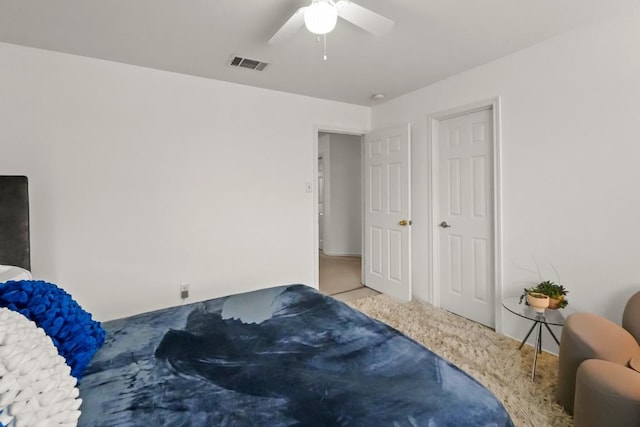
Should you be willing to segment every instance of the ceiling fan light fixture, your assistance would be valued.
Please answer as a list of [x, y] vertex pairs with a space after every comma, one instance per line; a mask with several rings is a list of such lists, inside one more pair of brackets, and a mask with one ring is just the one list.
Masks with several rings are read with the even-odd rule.
[[335, 6], [328, 1], [324, 0], [313, 0], [311, 4], [304, 10], [304, 19], [306, 28], [311, 32], [315, 34], [322, 35], [330, 32], [335, 28], [337, 20], [337, 12]]

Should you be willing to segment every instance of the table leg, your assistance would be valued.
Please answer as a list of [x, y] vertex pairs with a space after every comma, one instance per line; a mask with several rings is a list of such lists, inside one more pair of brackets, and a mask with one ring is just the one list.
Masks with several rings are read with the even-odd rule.
[[525, 337], [521, 343], [519, 347], [519, 350], [521, 350], [523, 346], [529, 337], [536, 326], [537, 324], [538, 326], [539, 321], [535, 320], [532, 326]]
[[534, 357], [531, 376], [532, 382], [535, 378], [535, 374], [537, 363], [537, 358], [539, 353], [541, 353], [542, 343], [542, 323], [544, 322], [536, 322], [537, 325], [538, 323], [538, 329], [536, 335], [536, 342], [534, 350]]

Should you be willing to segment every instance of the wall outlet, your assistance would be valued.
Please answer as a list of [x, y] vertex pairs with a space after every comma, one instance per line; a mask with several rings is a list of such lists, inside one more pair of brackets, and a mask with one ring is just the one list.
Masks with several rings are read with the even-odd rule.
[[188, 284], [181, 284], [180, 287], [180, 298], [184, 300], [188, 298], [189, 296], [190, 285]]

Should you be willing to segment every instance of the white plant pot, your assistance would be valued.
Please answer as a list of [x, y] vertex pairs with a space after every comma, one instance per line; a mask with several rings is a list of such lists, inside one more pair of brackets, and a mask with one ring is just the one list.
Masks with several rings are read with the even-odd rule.
[[527, 301], [530, 307], [535, 311], [542, 314], [549, 305], [549, 297], [543, 294], [531, 292], [527, 294]]

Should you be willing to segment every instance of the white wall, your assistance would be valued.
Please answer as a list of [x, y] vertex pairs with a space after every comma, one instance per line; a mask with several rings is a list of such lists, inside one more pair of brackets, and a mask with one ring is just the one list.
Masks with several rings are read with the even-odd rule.
[[314, 232], [316, 194], [305, 193], [305, 182], [312, 182], [316, 163], [312, 146], [318, 124], [347, 129], [369, 129], [371, 109], [362, 107], [104, 61], [0, 43], [0, 174], [27, 174], [30, 179], [32, 233], [32, 261], [34, 276], [58, 283], [101, 320], [179, 303], [179, 283], [191, 283], [191, 301], [286, 283], [313, 283], [317, 259]]
[[323, 251], [329, 255], [360, 255], [362, 243], [362, 206], [361, 165], [361, 136], [331, 133], [327, 134], [330, 155], [325, 157], [327, 192], [328, 208], [326, 209]]
[[[429, 202], [426, 198], [429, 172], [427, 117], [432, 114], [499, 95], [502, 101], [503, 243], [504, 295], [518, 295], [523, 287], [537, 280], [537, 275], [524, 269], [535, 271], [534, 256], [546, 279], [556, 280], [552, 265], [558, 270], [563, 285], [570, 290], [569, 297], [571, 307], [600, 314], [619, 322], [625, 300], [640, 287], [640, 166], [640, 14], [637, 8], [628, 15], [595, 25], [584, 27], [373, 108], [373, 129], [381, 129], [394, 124], [410, 122], [412, 126], [413, 160], [413, 272], [414, 294], [427, 300], [430, 294], [426, 262], [429, 256], [427, 239]], [[522, 336], [528, 323], [502, 311], [503, 330], [509, 335]]]

